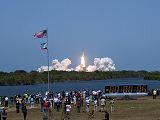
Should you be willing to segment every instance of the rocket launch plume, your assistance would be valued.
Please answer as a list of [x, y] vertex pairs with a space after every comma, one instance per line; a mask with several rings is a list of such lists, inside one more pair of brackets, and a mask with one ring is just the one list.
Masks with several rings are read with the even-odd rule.
[[75, 69], [75, 71], [85, 71], [85, 67], [86, 67], [85, 63], [85, 59], [84, 52], [81, 57], [80, 65], [78, 65]]
[[[49, 67], [49, 70], [66, 71], [80, 71], [93, 72], [97, 70], [98, 71], [114, 71], [115, 69], [115, 64], [114, 64], [112, 59], [107, 57], [103, 58], [95, 58], [94, 61], [93, 65], [89, 65], [87, 68], [86, 66], [84, 52], [83, 55], [82, 54], [80, 65], [78, 65], [75, 69], [71, 68], [69, 68], [70, 63], [71, 65], [71, 60], [67, 58], [63, 60], [60, 62], [56, 59], [52, 61], [52, 66]], [[48, 70], [48, 66], [42, 66], [36, 71], [43, 72]]]
[[81, 63], [82, 67], [86, 67], [85, 63], [85, 59], [84, 52], [81, 58]]

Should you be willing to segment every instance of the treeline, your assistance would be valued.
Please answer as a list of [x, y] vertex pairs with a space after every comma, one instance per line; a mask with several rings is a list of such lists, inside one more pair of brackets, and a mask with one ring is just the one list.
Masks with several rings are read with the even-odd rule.
[[[56, 82], [65, 81], [70, 80], [68, 81], [75, 80], [103, 80], [107, 79], [124, 78], [142, 78], [146, 80], [160, 80], [160, 72], [158, 71], [153, 72], [143, 71], [113, 71], [103, 72], [99, 71], [91, 72], [79, 72], [73, 71], [69, 72], [63, 71], [50, 71], [50, 81], [51, 83]], [[40, 73], [36, 71], [27, 72], [23, 70], [16, 70], [16, 71], [8, 73], [6, 72], [0, 72], [0, 85], [31, 85], [36, 84], [47, 83], [48, 79], [48, 72], [42, 72]]]

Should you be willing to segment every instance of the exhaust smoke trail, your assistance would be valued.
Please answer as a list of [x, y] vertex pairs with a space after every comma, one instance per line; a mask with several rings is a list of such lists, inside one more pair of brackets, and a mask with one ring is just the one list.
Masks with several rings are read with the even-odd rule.
[[[114, 71], [115, 69], [115, 64], [114, 64], [112, 59], [108, 57], [102, 58], [94, 58], [94, 60], [93, 65], [88, 65], [88, 67], [86, 67], [86, 65], [84, 53], [83, 54], [81, 57], [81, 60], [80, 65], [78, 65], [74, 70], [73, 68], [69, 68], [69, 65], [71, 65], [71, 60], [67, 58], [63, 60], [60, 62], [56, 59], [55, 58], [52, 62], [52, 66], [49, 66], [49, 70], [52, 71], [50, 70], [65, 71], [79, 71], [77, 72], [82, 71], [88, 72], [101, 71]], [[42, 66], [36, 71], [41, 72], [48, 71], [48, 66]]]

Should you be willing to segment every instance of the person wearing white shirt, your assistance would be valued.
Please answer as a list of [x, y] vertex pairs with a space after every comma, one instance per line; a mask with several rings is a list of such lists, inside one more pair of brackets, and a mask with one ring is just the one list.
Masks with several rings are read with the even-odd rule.
[[53, 102], [54, 100], [54, 109], [58, 108], [57, 107], [57, 104], [59, 100], [58, 101], [58, 97], [54, 97]]
[[70, 119], [69, 114], [70, 116], [71, 109], [71, 105], [70, 104], [66, 104], [66, 114], [68, 119]]
[[95, 100], [94, 101], [94, 111], [97, 111], [97, 102], [99, 101]]
[[153, 99], [156, 99], [157, 93], [157, 91], [155, 90], [153, 90]]
[[88, 98], [86, 98], [86, 111], [89, 112], [90, 110], [90, 99]]
[[101, 112], [103, 112], [106, 104], [106, 102], [105, 98], [102, 98], [100, 101], [101, 108]]

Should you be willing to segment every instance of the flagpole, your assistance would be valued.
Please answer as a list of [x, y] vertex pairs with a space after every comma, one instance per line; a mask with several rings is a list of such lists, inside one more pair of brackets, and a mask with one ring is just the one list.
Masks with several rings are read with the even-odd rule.
[[[47, 52], [48, 64], [48, 93], [50, 90], [50, 80], [49, 67], [49, 50], [48, 37], [48, 27], [47, 29]], [[48, 110], [48, 120], [50, 120], [50, 115]]]
[[49, 49], [48, 45], [49, 47], [48, 40], [48, 27], [47, 30], [47, 53], [48, 65], [48, 93], [50, 89], [50, 84], [49, 86], [50, 80], [49, 67]]

